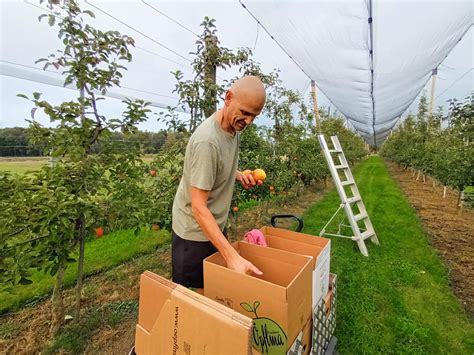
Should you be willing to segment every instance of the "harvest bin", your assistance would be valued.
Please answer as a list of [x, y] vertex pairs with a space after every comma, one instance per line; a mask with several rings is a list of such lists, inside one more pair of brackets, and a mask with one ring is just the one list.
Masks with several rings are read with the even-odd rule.
[[263, 247], [243, 242], [237, 242], [232, 245], [239, 253], [243, 257], [251, 262], [263, 272], [262, 276], [240, 274], [226, 267], [226, 263], [220, 253], [215, 253], [204, 260], [204, 295], [209, 298], [254, 319], [254, 326], [252, 330], [252, 343], [255, 350], [265, 354], [285, 354], [312, 317], [312, 261], [311, 257], [271, 248]]

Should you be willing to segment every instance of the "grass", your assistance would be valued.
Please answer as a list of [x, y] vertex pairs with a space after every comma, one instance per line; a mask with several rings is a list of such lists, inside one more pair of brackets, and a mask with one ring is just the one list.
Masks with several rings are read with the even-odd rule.
[[104, 327], [116, 328], [125, 320], [130, 317], [136, 317], [138, 314], [138, 300], [125, 300], [123, 301], [115, 301], [91, 310], [81, 319], [79, 323], [73, 323], [66, 326], [61, 330], [61, 334], [55, 338], [53, 344], [47, 346], [44, 352], [46, 354], [68, 353], [77, 354], [83, 353], [87, 345], [94, 334], [99, 328]]
[[0, 171], [8, 171], [14, 173], [22, 174], [28, 171], [32, 171], [39, 170], [41, 167], [49, 162], [48, 158], [36, 158], [26, 159], [28, 158], [21, 159], [0, 159]]
[[[165, 231], [153, 232], [145, 232], [135, 237], [132, 230], [123, 230], [106, 235], [100, 239], [96, 239], [86, 242], [84, 271], [86, 275], [94, 274], [121, 264], [135, 256], [151, 252], [159, 246], [170, 243], [170, 237], [169, 233]], [[33, 283], [29, 285], [20, 285], [13, 287], [10, 292], [0, 292], [0, 314], [10, 310], [15, 310], [29, 302], [33, 304], [38, 300], [51, 293], [55, 278], [40, 271], [34, 270], [32, 273], [32, 278]], [[76, 282], [77, 263], [70, 263], [66, 270], [64, 280], [65, 286], [71, 286]]]
[[[0, 171], [8, 171], [12, 173], [22, 174], [29, 171], [35, 171], [40, 169], [44, 165], [49, 163], [49, 157], [4, 157], [0, 159]], [[154, 159], [155, 155], [149, 154], [143, 156], [143, 160], [148, 163], [149, 163]]]
[[[432, 354], [472, 354], [474, 350], [474, 327], [450, 288], [446, 271], [440, 258], [430, 245], [416, 212], [390, 177], [382, 160], [375, 156], [360, 163], [354, 173], [359, 189], [380, 241], [380, 247], [368, 242], [369, 258], [361, 255], [355, 242], [347, 239], [332, 237], [331, 271], [338, 275], [337, 317], [336, 335], [338, 339], [338, 351], [342, 354], [378, 353], [385, 354], [401, 353]], [[305, 213], [305, 232], [316, 235], [329, 219], [340, 203], [337, 193], [334, 189]]]

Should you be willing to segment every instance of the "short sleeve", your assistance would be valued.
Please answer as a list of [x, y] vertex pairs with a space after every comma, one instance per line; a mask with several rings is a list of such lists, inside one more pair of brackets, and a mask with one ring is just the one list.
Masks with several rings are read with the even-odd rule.
[[190, 165], [190, 185], [203, 190], [210, 191], [214, 185], [217, 177], [218, 167], [218, 153], [216, 147], [208, 142], [200, 142], [193, 144]]

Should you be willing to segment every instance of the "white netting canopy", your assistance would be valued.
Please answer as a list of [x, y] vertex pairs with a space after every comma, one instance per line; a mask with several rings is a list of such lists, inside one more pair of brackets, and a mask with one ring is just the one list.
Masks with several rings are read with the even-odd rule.
[[275, 1], [265, 2], [241, 1], [248, 10], [286, 51], [310, 78], [315, 80], [317, 85], [369, 143], [379, 145], [388, 135], [401, 115], [414, 100], [428, 80], [432, 71], [438, 66], [472, 25], [472, 2], [447, 1], [443, 2], [409, 1], [379, 1], [373, 0], [329, 1]]
[[[311, 79], [337, 109], [370, 144], [380, 145], [403, 113], [417, 97], [429, 79], [431, 72], [439, 66], [472, 25], [473, 6], [471, 1], [446, 0], [442, 1], [324, 0], [302, 1], [260, 1], [238, 0], [213, 2], [140, 0], [116, 2], [89, 0], [79, 2], [83, 9], [92, 10], [96, 16], [92, 25], [102, 29], [115, 29], [133, 36], [136, 40], [133, 62], [129, 64], [121, 86], [109, 96], [142, 98], [153, 103], [155, 107], [176, 106], [177, 96], [173, 91], [176, 81], [169, 72], [180, 69], [188, 79], [192, 77], [190, 52], [195, 49], [196, 33], [201, 33], [200, 24], [205, 16], [215, 19], [221, 44], [228, 48], [251, 47], [255, 58], [266, 72], [278, 67], [284, 86], [305, 91]], [[39, 72], [40, 66], [32, 67], [35, 60], [53, 52], [61, 46], [56, 31], [35, 19], [45, 10], [29, 1], [1, 2], [2, 11], [1, 32], [8, 35], [2, 36], [0, 70], [5, 85], [13, 85], [14, 78], [49, 85], [60, 85], [62, 79], [59, 73]], [[236, 76], [237, 72], [218, 70], [218, 81]], [[19, 89], [9, 88], [13, 98], [4, 101], [16, 105], [14, 93], [31, 91], [26, 87]]]

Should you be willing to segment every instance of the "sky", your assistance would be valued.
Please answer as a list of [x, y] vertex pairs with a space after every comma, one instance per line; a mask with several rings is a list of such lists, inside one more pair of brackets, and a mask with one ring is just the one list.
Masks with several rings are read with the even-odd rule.
[[[90, 23], [99, 28], [117, 30], [136, 39], [136, 47], [132, 50], [133, 62], [127, 65], [128, 69], [122, 81], [122, 88], [113, 90], [114, 94], [144, 99], [158, 106], [176, 105], [176, 94], [172, 92], [176, 82], [170, 72], [180, 69], [188, 78], [191, 74], [190, 63], [193, 57], [189, 53], [195, 49], [196, 34], [201, 32], [200, 24], [205, 15], [215, 19], [221, 44], [230, 49], [249, 46], [253, 51], [255, 60], [261, 63], [263, 69], [269, 71], [276, 67], [285, 86], [302, 92], [308, 99], [310, 80], [300, 69], [240, 5], [238, 1], [205, 2], [199, 1], [108, 1], [91, 0], [80, 3], [83, 8], [92, 10], [97, 18]], [[46, 22], [39, 23], [37, 17], [46, 11], [37, 7], [40, 1], [0, 0], [0, 127], [27, 126], [32, 103], [15, 95], [19, 93], [41, 92], [46, 100], [57, 103], [77, 97], [77, 92], [70, 89], [45, 84], [40, 82], [55, 84], [61, 81], [61, 74], [41, 71], [42, 66], [34, 64], [35, 60], [46, 56], [61, 47], [56, 28], [49, 27]], [[436, 82], [435, 107], [441, 105], [447, 108], [446, 100], [455, 97], [461, 100], [473, 91], [473, 72], [474, 40], [472, 27], [446, 58], [439, 68], [439, 74]], [[119, 99], [108, 98], [100, 103], [99, 109], [108, 117], [120, 117], [123, 107]], [[156, 120], [157, 115], [152, 115], [148, 121], [140, 125], [141, 130], [156, 131], [165, 127]], [[331, 107], [332, 113], [338, 109], [318, 90], [318, 102], [321, 107]], [[218, 70], [218, 81], [235, 76], [237, 72]], [[418, 99], [410, 106], [405, 114], [416, 111]], [[429, 97], [431, 90], [431, 82], [427, 81], [424, 90]], [[258, 120], [257, 124], [271, 124], [270, 120], [263, 117]], [[48, 120], [39, 114], [35, 119], [47, 125]], [[155, 113], [164, 110], [153, 107]], [[107, 16], [103, 11], [114, 17]]]

